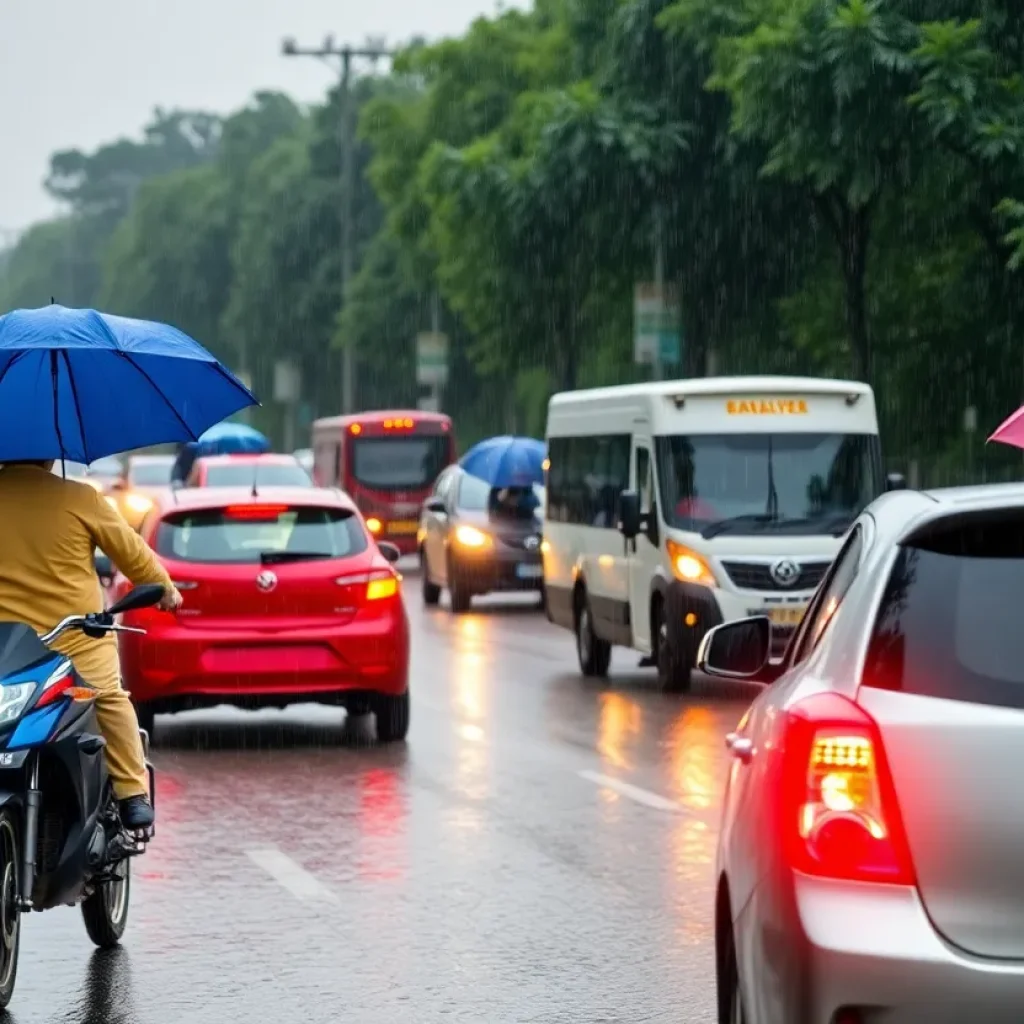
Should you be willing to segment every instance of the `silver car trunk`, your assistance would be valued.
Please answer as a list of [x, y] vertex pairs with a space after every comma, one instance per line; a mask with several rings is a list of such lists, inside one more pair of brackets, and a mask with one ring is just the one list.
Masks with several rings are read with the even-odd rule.
[[922, 899], [935, 927], [954, 945], [983, 956], [1024, 960], [1024, 711], [865, 688], [860, 689], [858, 700], [880, 725]]
[[960, 513], [918, 533], [901, 549], [883, 595], [857, 699], [879, 723], [923, 903], [936, 928], [955, 946], [987, 958], [1024, 959], [1024, 516], [1019, 509]]

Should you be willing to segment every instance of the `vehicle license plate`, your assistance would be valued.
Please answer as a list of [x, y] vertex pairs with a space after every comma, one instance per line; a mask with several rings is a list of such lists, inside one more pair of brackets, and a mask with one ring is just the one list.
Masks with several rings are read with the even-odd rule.
[[543, 568], [541, 565], [529, 564], [518, 564], [516, 568], [516, 574], [518, 578], [525, 579], [536, 579], [543, 577]]
[[404, 535], [415, 534], [418, 530], [419, 525], [418, 521], [412, 520], [403, 520], [388, 523], [386, 532], [395, 535]]
[[806, 610], [807, 605], [801, 605], [797, 606], [775, 607], [767, 610], [768, 617], [774, 625], [783, 626], [796, 626], [801, 621]]

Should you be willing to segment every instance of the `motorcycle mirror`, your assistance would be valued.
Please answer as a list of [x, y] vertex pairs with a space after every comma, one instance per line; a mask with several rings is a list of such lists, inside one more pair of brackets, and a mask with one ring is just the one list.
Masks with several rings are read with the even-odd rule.
[[107, 613], [112, 616], [156, 605], [164, 597], [164, 588], [157, 584], [136, 586], [122, 598], [107, 609]]

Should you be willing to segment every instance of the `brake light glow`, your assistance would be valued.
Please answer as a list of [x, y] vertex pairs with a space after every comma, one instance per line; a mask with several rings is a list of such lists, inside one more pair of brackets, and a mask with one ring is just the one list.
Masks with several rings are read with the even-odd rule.
[[413, 418], [396, 418], [392, 419], [385, 419], [383, 425], [385, 430], [400, 429], [411, 429], [415, 426]]
[[366, 589], [364, 596], [365, 601], [375, 601], [396, 597], [399, 592], [399, 578], [389, 569], [381, 569], [368, 572], [348, 575], [336, 578], [335, 583], [340, 586], [352, 586], [365, 585]]
[[841, 880], [914, 885], [915, 876], [895, 791], [877, 724], [864, 710], [843, 695], [824, 692], [804, 699], [786, 711], [787, 725], [784, 747], [783, 798], [783, 831], [789, 865], [803, 873]]
[[367, 583], [366, 599], [370, 601], [384, 599], [394, 597], [398, 592], [398, 580], [393, 576], [385, 578], [373, 579]]
[[380, 533], [383, 527], [382, 521], [375, 517], [369, 517], [366, 521], [367, 528], [372, 534], [376, 535]]
[[251, 504], [249, 505], [236, 505], [228, 506], [225, 510], [225, 514], [230, 518], [246, 520], [274, 520], [289, 509], [287, 505], [262, 504]]

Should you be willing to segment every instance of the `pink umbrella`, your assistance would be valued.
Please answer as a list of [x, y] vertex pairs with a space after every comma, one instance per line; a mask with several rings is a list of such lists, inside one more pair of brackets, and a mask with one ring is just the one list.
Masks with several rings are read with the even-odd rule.
[[986, 441], [990, 442], [997, 442], [1024, 449], [1024, 405], [1009, 416], [993, 433]]

